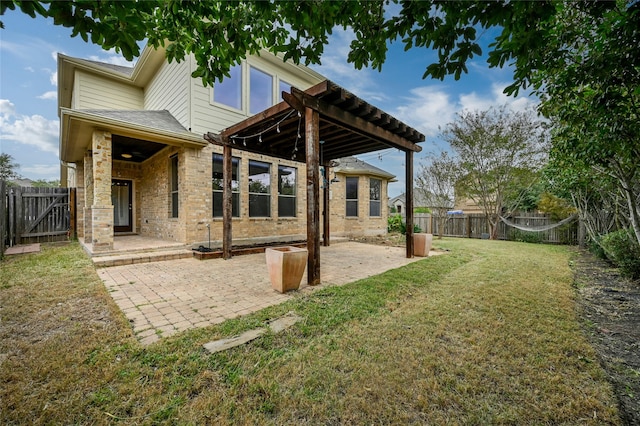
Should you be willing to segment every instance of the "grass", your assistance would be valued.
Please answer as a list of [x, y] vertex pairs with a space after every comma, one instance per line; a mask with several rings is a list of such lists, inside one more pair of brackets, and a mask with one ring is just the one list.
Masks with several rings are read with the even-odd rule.
[[[408, 423], [431, 424], [620, 424], [614, 396], [594, 353], [584, 337], [575, 314], [569, 251], [562, 247], [464, 239], [435, 241], [436, 246], [450, 250], [449, 254], [431, 258], [348, 285], [323, 289], [242, 318], [173, 336], [148, 347], [140, 346], [78, 245], [48, 248], [42, 253], [1, 261], [0, 353], [4, 357], [0, 369], [0, 424], [144, 424], [167, 423], [192, 424], [335, 424]], [[203, 351], [201, 344], [253, 328], [292, 310], [305, 319], [282, 334], [267, 334], [249, 344], [213, 356]]]

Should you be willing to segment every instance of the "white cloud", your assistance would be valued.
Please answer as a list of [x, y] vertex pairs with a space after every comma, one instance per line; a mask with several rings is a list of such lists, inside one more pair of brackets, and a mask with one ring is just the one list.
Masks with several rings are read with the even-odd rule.
[[23, 68], [27, 71], [32, 73], [35, 72], [34, 68], [30, 66], [26, 66], [28, 67]]
[[477, 111], [487, 110], [491, 107], [496, 107], [506, 105], [508, 109], [517, 112], [521, 112], [535, 106], [537, 103], [535, 99], [521, 95], [517, 97], [510, 97], [503, 93], [504, 89], [509, 83], [493, 83], [491, 89], [491, 95], [482, 97], [475, 92], [460, 95], [459, 100], [460, 110]]
[[0, 100], [0, 122], [1, 128], [0, 135], [0, 139], [14, 141], [29, 146], [35, 147], [42, 151], [58, 155], [59, 122], [56, 120], [49, 120], [39, 115], [26, 116], [15, 113], [14, 105], [8, 100]]
[[6, 117], [13, 116], [15, 113], [15, 107], [13, 103], [12, 103], [7, 99], [0, 99], [0, 123], [4, 123], [3, 122], [5, 115]]
[[40, 99], [47, 100], [56, 100], [57, 98], [57, 91], [48, 91], [43, 94], [39, 96], [36, 96]]
[[494, 107], [499, 107], [506, 104], [508, 109], [515, 111], [523, 111], [536, 105], [536, 99], [522, 96], [516, 98], [506, 96], [502, 91], [507, 84], [494, 83], [489, 94], [483, 96], [475, 92], [459, 94], [456, 99], [449, 95], [447, 87], [424, 86], [415, 88], [410, 90], [411, 96], [405, 98], [404, 103], [393, 111], [394, 116], [419, 130], [428, 137], [437, 136], [442, 128], [455, 119], [455, 114], [464, 111], [482, 111]]
[[35, 164], [28, 166], [24, 167], [20, 167], [22, 172], [31, 174], [44, 176], [49, 179], [58, 179], [60, 171], [60, 166], [56, 164]]
[[58, 83], [58, 77], [57, 70], [50, 73], [50, 84], [57, 87]]
[[352, 29], [335, 28], [323, 53], [320, 66], [311, 66], [311, 68], [362, 98], [372, 102], [380, 102], [386, 99], [386, 95], [380, 91], [376, 89], [375, 79], [372, 75], [378, 71], [365, 68], [360, 70], [355, 69], [353, 64], [346, 61], [349, 54], [351, 41], [355, 39], [355, 35]]
[[115, 65], [131, 67], [135, 66], [135, 61], [133, 62], [128, 61], [122, 56], [113, 49], [111, 49], [106, 52], [106, 56], [92, 55], [88, 57], [89, 60], [111, 64]]
[[410, 90], [411, 96], [406, 98], [406, 102], [402, 105], [396, 108], [392, 115], [422, 132], [428, 137], [432, 137], [438, 134], [439, 128], [453, 119], [456, 111], [456, 103], [451, 100], [449, 94], [441, 88], [437, 88], [434, 86], [424, 86], [416, 88]]

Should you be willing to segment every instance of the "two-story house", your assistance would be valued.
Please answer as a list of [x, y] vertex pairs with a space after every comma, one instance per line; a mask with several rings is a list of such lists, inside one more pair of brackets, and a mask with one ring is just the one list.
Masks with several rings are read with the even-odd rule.
[[[357, 109], [355, 137], [349, 142], [342, 133], [354, 130], [342, 123], [330, 128], [321, 123], [320, 133], [333, 147], [345, 146], [344, 155], [366, 152], [387, 138], [412, 152], [421, 150], [416, 144], [425, 138], [419, 133], [351, 95], [309, 68], [288, 63], [267, 52], [249, 57], [231, 70], [231, 76], [212, 87], [205, 87], [199, 79], [190, 77], [196, 65], [192, 56], [181, 62], [168, 63], [163, 49], [146, 48], [134, 67], [124, 67], [58, 55], [58, 98], [61, 133], [60, 138], [61, 184], [76, 188], [77, 236], [93, 254], [113, 250], [114, 237], [131, 233], [192, 245], [204, 241], [208, 232], [211, 240], [222, 241], [224, 232], [223, 144], [209, 143], [202, 135], [223, 133], [239, 123], [257, 124], [255, 117], [268, 117], [267, 111], [284, 111], [282, 93], [325, 86], [324, 99], [311, 98], [322, 107], [322, 113], [334, 117], [336, 108], [345, 116], [346, 103]], [[262, 143], [264, 129], [248, 136], [230, 137], [234, 145], [231, 161], [231, 211], [234, 241], [297, 240], [307, 238], [308, 205], [307, 196], [309, 185], [304, 145], [305, 122], [289, 112], [285, 117], [298, 131], [292, 150], [285, 155], [272, 154]], [[332, 228], [336, 234], [361, 234], [385, 232], [387, 217], [387, 184], [394, 176], [379, 170], [326, 169], [324, 187], [332, 187], [319, 202], [330, 204]], [[277, 137], [286, 123], [283, 119], [267, 128]], [[245, 150], [248, 141], [264, 149]], [[322, 158], [323, 141], [319, 143]]]

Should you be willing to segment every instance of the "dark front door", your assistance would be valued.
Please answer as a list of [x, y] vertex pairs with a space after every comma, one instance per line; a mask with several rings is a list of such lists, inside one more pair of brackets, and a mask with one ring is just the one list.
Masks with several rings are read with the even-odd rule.
[[112, 182], [112, 202], [114, 209], [114, 232], [132, 232], [132, 182], [125, 180], [118, 180], [114, 179]]

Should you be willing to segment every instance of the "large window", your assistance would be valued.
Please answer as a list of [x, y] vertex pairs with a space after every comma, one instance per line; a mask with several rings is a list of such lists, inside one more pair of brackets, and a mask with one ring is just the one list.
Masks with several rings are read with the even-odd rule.
[[[223, 155], [214, 153], [212, 160], [212, 180], [213, 202], [213, 217], [223, 217]], [[232, 157], [232, 180], [231, 184], [232, 194], [232, 217], [239, 217], [240, 207], [240, 191], [238, 175], [239, 165], [239, 158], [235, 157]]]
[[213, 100], [218, 103], [220, 103], [236, 109], [242, 110], [242, 69], [240, 65], [235, 65], [230, 70], [230, 77], [226, 77], [220, 82], [216, 82], [214, 86]]
[[178, 155], [174, 155], [170, 157], [169, 166], [169, 173], [170, 203], [170, 217], [174, 218], [178, 218], [179, 214], [178, 179]]
[[358, 177], [346, 177], [346, 217], [358, 217]]
[[249, 160], [249, 179], [248, 183], [249, 201], [249, 217], [271, 217], [270, 208], [270, 178], [270, 164], [257, 161]]
[[381, 189], [382, 183], [380, 179], [376, 179], [370, 178], [370, 207], [369, 216], [376, 217], [381, 217]]
[[272, 106], [273, 104], [273, 78], [272, 76], [253, 67], [250, 67], [250, 105], [249, 109], [251, 114], [256, 114]]
[[278, 97], [279, 101], [283, 100], [282, 96], [282, 92], [286, 92], [290, 94], [292, 85], [284, 81], [280, 80], [279, 83]]
[[296, 168], [279, 165], [278, 168], [278, 217], [296, 217]]

